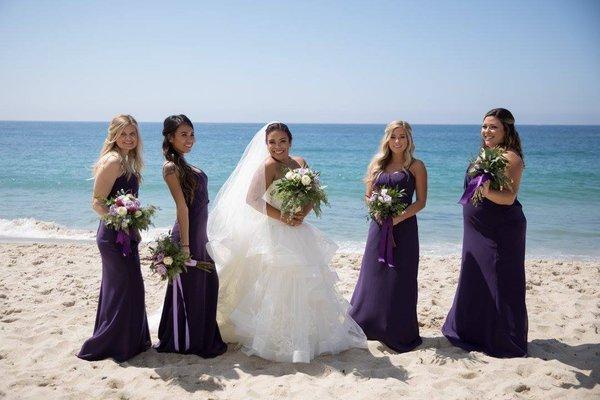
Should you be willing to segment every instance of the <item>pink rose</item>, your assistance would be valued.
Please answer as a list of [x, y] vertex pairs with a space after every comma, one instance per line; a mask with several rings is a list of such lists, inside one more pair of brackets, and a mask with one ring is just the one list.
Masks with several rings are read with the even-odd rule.
[[131, 201], [127, 201], [124, 205], [129, 213], [134, 213], [139, 209], [139, 205], [135, 203], [137, 202]]

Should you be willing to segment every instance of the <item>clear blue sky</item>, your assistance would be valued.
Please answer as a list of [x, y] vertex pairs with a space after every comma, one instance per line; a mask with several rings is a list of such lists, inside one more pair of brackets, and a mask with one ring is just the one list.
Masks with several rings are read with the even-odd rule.
[[600, 1], [567, 0], [563, 1], [236, 1], [55, 1], [0, 0], [0, 120], [108, 120], [116, 113], [131, 113], [140, 121], [159, 121], [169, 114], [185, 112], [195, 121], [232, 122], [258, 122], [276, 119], [291, 122], [381, 123], [400, 118], [416, 123], [478, 123], [483, 113], [494, 106], [511, 108], [519, 123], [548, 124], [600, 124]]

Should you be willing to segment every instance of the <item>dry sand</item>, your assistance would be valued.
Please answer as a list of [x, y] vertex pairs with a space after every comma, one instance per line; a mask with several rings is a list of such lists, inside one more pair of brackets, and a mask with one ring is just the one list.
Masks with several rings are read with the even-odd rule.
[[[164, 398], [235, 399], [396, 399], [404, 397], [416, 399], [600, 399], [600, 340], [599, 261], [545, 260], [528, 260], [526, 267], [529, 322], [529, 358], [495, 359], [478, 352], [467, 352], [451, 346], [439, 331], [451, 303], [456, 286], [460, 261], [458, 256], [422, 257], [419, 278], [419, 317], [424, 344], [412, 352], [399, 355], [374, 340], [370, 342], [368, 350], [354, 349], [335, 356], [320, 356], [310, 364], [280, 364], [245, 355], [232, 345], [225, 355], [207, 361], [194, 355], [158, 354], [152, 349], [122, 364], [113, 361], [87, 362], [74, 357], [82, 342], [92, 334], [102, 268], [95, 244], [0, 243], [0, 398], [39, 399], [70, 398], [160, 399]], [[337, 254], [332, 265], [340, 276], [339, 289], [349, 299], [358, 275], [360, 255]], [[148, 314], [154, 314], [162, 303], [165, 283], [149, 273], [147, 261], [142, 261]], [[149, 254], [144, 245], [142, 259]]]

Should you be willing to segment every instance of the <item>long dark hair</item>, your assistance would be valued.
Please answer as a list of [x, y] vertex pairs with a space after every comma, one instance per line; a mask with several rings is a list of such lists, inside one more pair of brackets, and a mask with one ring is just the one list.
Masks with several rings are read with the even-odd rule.
[[484, 118], [492, 116], [500, 120], [504, 128], [505, 134], [503, 146], [517, 153], [522, 160], [524, 160], [520, 138], [515, 126], [515, 118], [509, 110], [502, 108], [496, 108], [489, 111], [485, 114]]
[[292, 134], [287, 125], [283, 123], [279, 122], [275, 122], [268, 125], [266, 129], [265, 140], [265, 142], [267, 142], [268, 136], [271, 132], [276, 131], [280, 131], [284, 132], [287, 136], [291, 144], [292, 140]]
[[164, 120], [163, 129], [162, 133], [164, 137], [162, 147], [164, 156], [166, 160], [172, 162], [176, 167], [179, 174], [179, 178], [186, 203], [191, 204], [193, 201], [197, 184], [193, 170], [182, 155], [176, 151], [170, 141], [178, 128], [182, 125], [186, 125], [193, 129], [193, 125], [190, 119], [186, 116], [182, 114], [177, 115], [171, 115]]

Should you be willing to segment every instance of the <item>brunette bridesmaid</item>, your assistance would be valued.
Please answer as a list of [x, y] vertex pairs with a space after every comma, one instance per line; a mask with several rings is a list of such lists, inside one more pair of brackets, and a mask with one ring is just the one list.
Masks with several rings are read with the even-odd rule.
[[[168, 285], [164, 302], [158, 335], [159, 343], [156, 349], [160, 352], [172, 352], [194, 354], [206, 358], [212, 358], [224, 353], [228, 348], [223, 341], [216, 320], [216, 314], [219, 282], [216, 270], [208, 272], [190, 266], [187, 271], [180, 275], [181, 288], [176, 283]], [[185, 115], [174, 115], [165, 119], [163, 133], [163, 153], [166, 161], [163, 166], [163, 177], [168, 186], [175, 203], [177, 220], [172, 231], [173, 238], [180, 243], [193, 260], [213, 262], [206, 251], [207, 235], [206, 229], [208, 214], [208, 204], [207, 175], [202, 171], [186, 162], [184, 155], [190, 152], [196, 140], [193, 124]]]
[[[97, 233], [97, 242], [102, 262], [102, 279], [93, 336], [85, 341], [77, 357], [90, 361], [111, 358], [120, 362], [127, 360], [150, 347], [150, 339], [145, 308], [145, 299], [144, 284], [142, 279], [138, 249], [139, 235], [130, 235], [130, 253], [124, 256], [122, 245], [117, 243], [117, 231], [108, 227], [101, 220]], [[98, 160], [94, 168], [93, 208], [100, 217], [109, 212], [103, 199], [114, 197], [118, 191], [122, 190], [137, 197], [143, 164], [142, 157], [142, 143], [137, 122], [131, 115], [119, 115], [111, 121], [105, 141]]]
[[[380, 144], [380, 149], [369, 165], [365, 179], [367, 200], [373, 191], [383, 186], [391, 187], [406, 191], [403, 200], [408, 206], [401, 214], [388, 221], [371, 221], [359, 277], [351, 302], [352, 306], [350, 314], [361, 327], [369, 340], [378, 340], [397, 352], [407, 352], [421, 344], [416, 308], [417, 302], [417, 276], [419, 260], [419, 247], [418, 230], [416, 214], [425, 207], [427, 195], [427, 173], [424, 163], [414, 157], [414, 146], [411, 126], [405, 121], [395, 121], [388, 124]], [[413, 196], [416, 192], [416, 199], [413, 203]]]
[[467, 350], [481, 351], [495, 357], [519, 357], [527, 355], [527, 339], [528, 323], [525, 299], [525, 271], [524, 267], [526, 220], [517, 197], [524, 165], [522, 150], [513, 115], [507, 109], [497, 108], [485, 114], [481, 129], [482, 147], [503, 147], [508, 161], [507, 174], [512, 181], [511, 187], [500, 190], [490, 189], [488, 180], [484, 185], [483, 194], [485, 198], [481, 204], [474, 206], [469, 202], [463, 205], [463, 222], [464, 230], [461, 272], [453, 304], [442, 329], [443, 334], [455, 345]]

